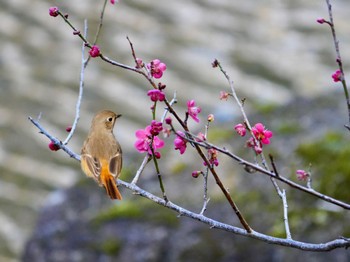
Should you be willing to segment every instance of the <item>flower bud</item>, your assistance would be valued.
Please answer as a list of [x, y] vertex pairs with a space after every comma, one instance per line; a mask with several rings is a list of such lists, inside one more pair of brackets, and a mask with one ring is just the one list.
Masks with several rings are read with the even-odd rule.
[[166, 124], [171, 125], [172, 121], [172, 118], [171, 117], [167, 117], [165, 120], [165, 122]]
[[59, 146], [52, 141], [48, 144], [48, 147], [51, 148], [49, 149], [53, 151], [57, 151], [61, 148]]
[[57, 17], [59, 14], [59, 9], [56, 7], [50, 7], [49, 10], [49, 15], [53, 17]]
[[198, 176], [203, 172], [201, 171], [193, 171], [192, 174], [193, 179], [194, 178], [198, 178]]
[[98, 45], [93, 45], [90, 50], [89, 53], [91, 57], [96, 57], [100, 56], [100, 49]]

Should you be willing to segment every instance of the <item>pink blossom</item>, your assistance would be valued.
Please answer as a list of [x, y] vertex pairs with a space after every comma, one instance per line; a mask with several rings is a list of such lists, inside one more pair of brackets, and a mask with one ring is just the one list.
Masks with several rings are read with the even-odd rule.
[[190, 117], [191, 115], [192, 119], [198, 123], [199, 122], [199, 118], [196, 116], [201, 112], [201, 108], [200, 107], [196, 107], [195, 104], [195, 100], [189, 100], [187, 103], [188, 111], [187, 111]]
[[157, 89], [152, 89], [147, 92], [147, 95], [150, 97], [151, 101], [155, 102], [158, 101], [164, 101], [165, 99], [165, 94], [161, 91]]
[[111, 5], [112, 4], [115, 4], [116, 2], [116, 0], [110, 0]]
[[254, 150], [256, 154], [261, 154], [262, 152], [262, 147], [261, 142], [256, 143], [254, 138], [252, 137], [250, 137], [247, 141], [246, 143], [247, 147], [253, 148], [253, 150]]
[[201, 132], [199, 132], [196, 138], [197, 143], [198, 142], [202, 142], [206, 140], [206, 139], [205, 135]]
[[254, 133], [255, 138], [263, 144], [270, 144], [270, 139], [273, 135], [272, 131], [265, 129], [264, 125], [260, 123], [257, 123], [252, 129], [253, 135]]
[[144, 65], [142, 59], [138, 58], [136, 58], [136, 68], [142, 68]]
[[229, 93], [228, 93], [224, 91], [220, 91], [220, 100], [227, 100], [229, 96]]
[[67, 126], [66, 128], [66, 132], [70, 132], [72, 130], [72, 126]]
[[175, 150], [179, 150], [181, 155], [182, 154], [186, 151], [187, 144], [186, 146], [186, 141], [183, 137], [186, 135], [183, 132], [179, 131], [178, 130], [177, 135], [174, 141]]
[[337, 69], [339, 70], [336, 70], [332, 75], [333, 81], [336, 82], [342, 81], [342, 74], [341, 70]]
[[325, 23], [327, 21], [323, 18], [318, 18], [316, 21], [321, 24]]
[[59, 14], [59, 9], [56, 7], [50, 7], [49, 10], [49, 15], [53, 17], [57, 17]]
[[163, 76], [163, 72], [167, 69], [166, 66], [166, 64], [161, 62], [159, 59], [154, 59], [149, 63], [147, 64], [147, 68], [150, 70], [151, 74], [153, 77], [158, 79], [162, 77]]
[[100, 49], [98, 45], [93, 45], [90, 50], [89, 52], [90, 56], [94, 58], [95, 57], [101, 56], [100, 55]]
[[48, 144], [49, 149], [53, 151], [57, 151], [61, 148], [59, 146], [52, 141]]
[[151, 131], [151, 126], [149, 125], [143, 130], [144, 129], [137, 130], [135, 134], [137, 138], [137, 140], [134, 145], [137, 150], [141, 153], [143, 152], [147, 152], [151, 155], [152, 155], [151, 142], [153, 137], [153, 141], [152, 146], [154, 152], [156, 153], [156, 150], [163, 147], [164, 145], [164, 141], [163, 141], [157, 137], [157, 136], [152, 136]]
[[255, 145], [257, 146], [253, 146], [255, 147], [253, 148], [256, 153], [257, 155], [258, 153], [258, 155], [262, 153], [262, 147], [258, 145]]
[[246, 128], [244, 124], [238, 123], [240, 124], [237, 124], [234, 128], [239, 135], [243, 137], [244, 136], [246, 135]]
[[152, 120], [151, 124], [151, 128], [150, 133], [154, 136], [160, 135], [159, 134], [163, 129], [162, 122], [159, 122], [155, 120]]
[[[217, 158], [217, 150], [212, 148], [208, 150], [208, 156], [209, 160], [208, 158], [210, 164], [213, 165], [218, 166], [219, 164], [219, 162]], [[206, 166], [206, 162], [202, 163], [205, 165], [203, 166]]]
[[309, 173], [304, 170], [298, 170], [296, 171], [297, 179], [301, 181], [306, 181], [310, 175]]

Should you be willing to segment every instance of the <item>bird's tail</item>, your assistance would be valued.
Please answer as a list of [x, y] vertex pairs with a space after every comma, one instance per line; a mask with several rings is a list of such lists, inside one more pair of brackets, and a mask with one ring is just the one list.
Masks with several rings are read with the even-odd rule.
[[116, 184], [115, 178], [111, 175], [108, 169], [108, 165], [106, 166], [102, 166], [101, 174], [100, 179], [102, 184], [105, 188], [107, 193], [111, 199], [115, 199], [122, 200], [122, 197], [120, 193]]

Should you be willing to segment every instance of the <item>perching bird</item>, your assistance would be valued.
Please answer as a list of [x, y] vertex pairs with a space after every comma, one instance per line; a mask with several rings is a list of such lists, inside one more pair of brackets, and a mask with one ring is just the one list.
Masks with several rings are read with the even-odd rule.
[[116, 199], [121, 200], [122, 198], [117, 186], [116, 181], [121, 172], [122, 166], [122, 150], [120, 145], [113, 134], [113, 130], [116, 120], [120, 115], [108, 110], [104, 110], [96, 114], [93, 118], [89, 134], [84, 143], [81, 152], [81, 167], [86, 175], [93, 178], [99, 185], [104, 187], [107, 193], [111, 199]]

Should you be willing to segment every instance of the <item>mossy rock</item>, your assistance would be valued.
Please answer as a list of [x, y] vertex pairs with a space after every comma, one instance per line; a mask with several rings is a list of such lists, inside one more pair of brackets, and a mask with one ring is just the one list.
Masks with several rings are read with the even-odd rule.
[[176, 213], [170, 210], [158, 207], [158, 205], [144, 199], [137, 198], [130, 201], [124, 200], [117, 204], [112, 206], [96, 215], [96, 217], [92, 220], [93, 224], [98, 225], [113, 221], [119, 219], [127, 219], [140, 220], [145, 221], [149, 223], [155, 223], [160, 225], [164, 225], [172, 227], [177, 226], [179, 223]]
[[315, 189], [323, 193], [345, 201], [350, 199], [349, 187], [350, 181], [350, 151], [349, 140], [341, 134], [333, 132], [330, 132], [321, 138], [306, 144], [305, 143], [299, 146], [296, 151], [297, 155], [303, 160], [305, 166], [312, 165], [312, 171], [313, 185]]

